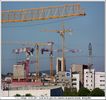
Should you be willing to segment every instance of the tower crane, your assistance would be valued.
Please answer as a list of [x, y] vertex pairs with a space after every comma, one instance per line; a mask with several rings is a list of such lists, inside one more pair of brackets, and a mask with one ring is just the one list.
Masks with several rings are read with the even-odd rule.
[[[36, 80], [38, 80], [40, 78], [39, 73], [39, 46], [50, 46], [50, 55], [52, 51], [53, 53], [52, 48], [53, 50], [53, 44], [55, 43], [51, 42], [46, 42], [48, 43], [35, 43], [36, 49]], [[52, 79], [53, 75], [53, 65], [52, 56], [50, 56], [50, 76]]]
[[1, 21], [2, 23], [13, 22], [24, 22], [38, 20], [46, 20], [50, 19], [63, 18], [67, 17], [80, 16], [84, 16], [86, 15], [84, 11], [85, 10], [81, 8], [80, 5], [81, 4], [66, 4], [62, 6], [51, 6], [47, 7], [35, 8], [24, 9], [16, 10], [5, 10], [0, 13], [2, 14], [1, 17], [2, 15], [1, 19], [2, 17]]
[[[85, 10], [81, 8], [80, 5], [81, 4], [66, 4], [62, 6], [52, 6], [48, 7], [36, 8], [25, 9], [15, 10], [7, 10], [1, 11], [1, 15], [2, 17], [1, 22], [4, 23], [20, 22], [24, 22], [40, 20], [56, 19], [61, 18], [71, 17], [80, 16], [84, 16], [86, 15], [84, 11]], [[65, 71], [66, 70], [64, 64], [65, 66], [64, 55], [64, 35], [66, 32], [70, 32], [70, 30], [68, 30], [64, 29], [64, 25], [62, 23], [62, 30], [55, 30], [51, 32], [55, 32], [59, 33], [62, 38], [62, 50], [63, 66], [63, 71]], [[26, 41], [26, 44], [28, 44], [36, 46], [36, 50], [37, 56], [36, 54], [37, 63], [36, 63], [37, 65], [35, 66], [39, 66], [39, 56], [38, 58], [39, 54], [38, 56], [39, 52], [39, 46], [49, 45], [47, 44], [49, 43], [27, 43]], [[37, 67], [37, 75], [38, 73], [39, 68], [38, 70], [38, 68], [40, 67]], [[17, 43], [19, 43], [18, 41]], [[50, 58], [52, 59], [52, 57]], [[52, 60], [50, 61], [52, 62]], [[52, 50], [52, 47], [51, 48]]]
[[43, 54], [45, 52], [51, 52], [49, 53], [50, 61], [50, 76], [53, 81], [53, 46], [54, 42], [49, 42], [51, 46], [50, 47], [49, 49], [42, 48], [41, 50], [41, 54]]
[[45, 32], [54, 32], [59, 33], [60, 37], [61, 35], [62, 40], [61, 44], [62, 42], [62, 64], [63, 72], [66, 71], [65, 61], [64, 50], [64, 46], [65, 34], [67, 32], [71, 32], [71, 30], [67, 29], [64, 28], [64, 23], [61, 24], [62, 29], [60, 30], [42, 30]]
[[13, 53], [19, 54], [22, 53], [26, 53], [26, 60], [21, 62], [18, 62], [19, 65], [19, 63], [24, 64], [24, 65], [25, 69], [24, 67], [25, 71], [26, 76], [25, 74], [26, 77], [26, 81], [28, 81], [29, 67], [30, 60], [30, 56], [33, 54], [34, 50], [33, 48], [27, 47], [25, 48], [23, 48], [13, 49]]
[[[35, 67], [36, 71], [35, 69], [36, 73], [36, 78], [34, 79], [38, 80], [40, 78], [39, 73], [39, 66], [40, 68], [39, 63], [39, 47], [42, 46], [50, 46], [50, 51], [51, 49], [50, 55], [52, 51], [53, 53], [52, 48], [53, 50], [53, 44], [55, 43], [51, 42], [39, 42], [33, 43], [35, 42], [30, 42], [24, 41], [26, 42], [14, 41], [3, 41], [2, 44], [21, 44], [34, 46], [35, 47], [30, 50], [33, 51], [36, 47], [36, 66]], [[50, 57], [51, 61], [50, 59], [50, 74], [51, 78], [53, 74], [53, 63], [52, 65], [53, 61], [52, 63], [52, 57]]]
[[88, 64], [89, 70], [92, 69], [92, 64], [93, 66], [92, 61], [92, 45], [93, 44], [89, 43], [88, 48], [89, 53], [88, 60]]

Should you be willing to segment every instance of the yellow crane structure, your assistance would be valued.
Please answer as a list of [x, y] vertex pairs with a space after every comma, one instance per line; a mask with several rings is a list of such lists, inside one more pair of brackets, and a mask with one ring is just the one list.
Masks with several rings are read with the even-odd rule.
[[[53, 19], [64, 18], [69, 17], [84, 16], [86, 15], [83, 8], [80, 7], [80, 4], [66, 4], [62, 6], [51, 6], [47, 7], [35, 8], [24, 9], [16, 10], [7, 10], [1, 11], [1, 22], [4, 23], [20, 22], [26, 22], [30, 21], [43, 20]], [[55, 32], [59, 33], [62, 38], [62, 54], [63, 62], [63, 66], [65, 65], [64, 62], [64, 35], [66, 32], [70, 32], [70, 30], [66, 30], [64, 29], [64, 25], [62, 25], [62, 30], [55, 30], [50, 32]], [[36, 55], [37, 63], [37, 74], [39, 71], [39, 59], [38, 61], [39, 57], [38, 55], [39, 53], [39, 46], [49, 45], [47, 44], [49, 43], [30, 43], [26, 42], [25, 44], [30, 44], [36, 46], [36, 51], [37, 57]], [[50, 64], [51, 68], [52, 71], [52, 66], [54, 65]], [[63, 71], [65, 71], [65, 67], [63, 67]], [[52, 56], [50, 58], [52, 63]], [[51, 75], [53, 74], [51, 70]], [[19, 41], [18, 43], [20, 44]], [[52, 47], [51, 48], [52, 50]]]
[[66, 4], [62, 6], [51, 6], [47, 7], [35, 8], [26, 9], [14, 10], [7, 10], [1, 11], [1, 17], [2, 15], [1, 20], [2, 23], [13, 22], [24, 22], [38, 20], [46, 20], [50, 19], [63, 18], [67, 17], [80, 16], [85, 16], [84, 8], [83, 10], [80, 6], [80, 4]]
[[65, 61], [64, 50], [64, 43], [65, 37], [65, 33], [70, 32], [72, 31], [68, 29], [65, 29], [64, 27], [64, 23], [61, 24], [62, 29], [60, 30], [42, 30], [45, 32], [54, 32], [59, 33], [62, 39], [62, 43], [61, 41], [62, 45], [61, 43], [62, 47], [62, 71], [66, 71]]
[[[29, 45], [37, 47], [36, 48], [36, 64], [35, 68], [36, 76], [36, 80], [38, 80], [40, 78], [39, 73], [40, 69], [39, 62], [39, 46], [49, 46], [50, 52], [54, 51], [53, 50], [53, 44], [55, 43], [51, 42], [35, 42], [37, 43], [25, 41], [24, 42], [16, 41], [3, 41], [2, 44], [17, 44], [21, 45], [19, 44], [25, 45]], [[53, 78], [53, 58], [50, 54], [50, 76], [52, 80]]]
[[[39, 78], [39, 70], [40, 72], [39, 67], [39, 46], [49, 46], [51, 47], [49, 48], [51, 53], [53, 50], [53, 44], [55, 43], [51, 42], [46, 42], [48, 43], [35, 43], [36, 49], [36, 69], [37, 81]], [[53, 78], [53, 58], [51, 54], [50, 56], [50, 76], [52, 80]]]

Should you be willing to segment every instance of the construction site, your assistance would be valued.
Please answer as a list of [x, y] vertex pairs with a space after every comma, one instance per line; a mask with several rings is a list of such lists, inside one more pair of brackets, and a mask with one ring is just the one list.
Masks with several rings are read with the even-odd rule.
[[[12, 65], [12, 75], [8, 76], [6, 80], [6, 78], [3, 80], [2, 78], [2, 88], [4, 92], [3, 93], [4, 96], [12, 96], [18, 93], [20, 93], [24, 95], [26, 93], [31, 93], [36, 96], [40, 96], [44, 94], [47, 96], [56, 96], [63, 95], [64, 86], [65, 87], [73, 87], [73, 85], [72, 80], [73, 80], [72, 76], [74, 76], [74, 72], [81, 71], [84, 73], [83, 69], [89, 69], [89, 72], [91, 72], [93, 67], [92, 58], [93, 60], [92, 53], [92, 45], [91, 43], [87, 44], [88, 46], [88, 63], [86, 64], [78, 65], [82, 68], [81, 70], [77, 69], [77, 70], [72, 67], [70, 72], [67, 71], [67, 67], [66, 62], [67, 62], [66, 55], [65, 57], [66, 52], [73, 53], [73, 55], [80, 52], [80, 49], [66, 49], [65, 42], [67, 33], [73, 32], [73, 30], [68, 28], [66, 28], [64, 21], [60, 21], [60, 29], [57, 29], [59, 28], [53, 30], [49, 29], [42, 29], [44, 30], [39, 29], [43, 34], [48, 33], [55, 34], [55, 36], [59, 36], [59, 42], [60, 48], [55, 48], [56, 42], [51, 40], [46, 42], [43, 38], [44, 42], [40, 41], [32, 42], [35, 40], [29, 41], [14, 41], [14, 39], [9, 41], [2, 40], [2, 45], [9, 45], [13, 46], [13, 49], [11, 49], [12, 54], [16, 57], [20, 58], [20, 59], [23, 54], [25, 58], [21, 60], [16, 59], [14, 60], [17, 62]], [[8, 10], [2, 10], [1, 12], [2, 16], [1, 23], [5, 25], [6, 24], [11, 24], [12, 22], [12, 25], [19, 23], [29, 23], [34, 21], [36, 22], [50, 20], [55, 20], [74, 17], [82, 17], [87, 16], [87, 15], [84, 9], [79, 4], [73, 3], [75, 4], [65, 4], [61, 6], [52, 6], [36, 8], [19, 9], [15, 10], [14, 9]], [[47, 58], [41, 58], [41, 54], [43, 56], [45, 55], [48, 59], [49, 69], [49, 74], [45, 73], [41, 73], [41, 69], [43, 65], [41, 63], [41, 59], [44, 60]], [[55, 52], [59, 52], [61, 56], [56, 56], [56, 60], [54, 56]], [[81, 84], [80, 84], [78, 89], [84, 85], [84, 81], [83, 78], [82, 79]], [[32, 65], [33, 63], [34, 67], [33, 73], [31, 73], [31, 63]], [[80, 80], [85, 75], [81, 76], [80, 74]], [[16, 45], [21, 45], [22, 47], [17, 48], [19, 47]], [[36, 94], [36, 93], [38, 89], [39, 94]], [[51, 37], [52, 36], [48, 36], [47, 38]], [[54, 72], [55, 68], [57, 70]], [[55, 64], [54, 66], [54, 62], [55, 60]], [[14, 89], [14, 93], [12, 92]], [[27, 29], [28, 28], [24, 29], [27, 30]], [[35, 37], [37, 37], [36, 34]], [[44, 91], [47, 90], [46, 92]], [[10, 92], [5, 92], [8, 91]], [[57, 95], [56, 93], [57, 90]]]

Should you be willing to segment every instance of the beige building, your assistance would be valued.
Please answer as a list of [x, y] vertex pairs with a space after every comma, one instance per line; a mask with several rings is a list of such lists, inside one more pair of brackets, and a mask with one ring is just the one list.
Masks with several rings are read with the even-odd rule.
[[[72, 74], [70, 72], [62, 72], [62, 71], [58, 72], [58, 74], [55, 75], [55, 81], [56, 81], [56, 83], [58, 83], [58, 85], [65, 86], [65, 87], [70, 87], [71, 86], [71, 76], [69, 74]], [[67, 75], [68, 74], [68, 75]]]
[[19, 79], [17, 80], [21, 79], [24, 79], [25, 77], [25, 73], [24, 64], [16, 64], [18, 65], [13, 65], [13, 79]]
[[73, 73], [72, 76], [72, 87], [77, 89], [78, 92], [79, 90], [79, 73]]
[[72, 64], [71, 67], [71, 77], [72, 75], [72, 74], [77, 73], [79, 73], [79, 84], [80, 88], [84, 86], [84, 69], [87, 69], [88, 67], [88, 65], [78, 64]]

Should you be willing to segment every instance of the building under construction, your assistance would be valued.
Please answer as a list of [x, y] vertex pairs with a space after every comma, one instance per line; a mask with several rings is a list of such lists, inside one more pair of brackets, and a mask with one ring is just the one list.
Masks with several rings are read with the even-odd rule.
[[[86, 15], [84, 11], [85, 10], [80, 7], [80, 4], [66, 4], [62, 6], [54, 6], [38, 8], [23, 9], [17, 10], [8, 10], [2, 11], [2, 17], [1, 22], [4, 23], [11, 23], [24, 22], [40, 20], [56, 19], [60, 18], [73, 17], [80, 16], [84, 16]], [[30, 66], [29, 66], [31, 54], [31, 52], [32, 54], [35, 50], [36, 56], [35, 60], [36, 58], [35, 68], [36, 76], [34, 78], [35, 80], [39, 80], [40, 78], [40, 73], [39, 75], [40, 69], [40, 64], [39, 59], [40, 59], [39, 55], [40, 47], [43, 46], [48, 46], [48, 49], [44, 49], [40, 50], [42, 51], [41, 53], [47, 52], [49, 53], [50, 63], [50, 79], [53, 80], [54, 80], [53, 71], [53, 48], [54, 40], [53, 42], [49, 42], [45, 43], [44, 42], [40, 43], [34, 43], [24, 42], [26, 43], [16, 42], [15, 44], [24, 44], [33, 46], [33, 48], [32, 49], [28, 48], [20, 48], [15, 50], [16, 55], [17, 54], [22, 53], [22, 52], [26, 54], [26, 58], [24, 62], [22, 60], [21, 64], [17, 64], [13, 66], [13, 80], [17, 80], [16, 79], [20, 82], [20, 80], [21, 80], [25, 79], [27, 83], [28, 80], [29, 82], [29, 74]], [[61, 25], [62, 30], [55, 29], [57, 30], [45, 30], [42, 32], [54, 32], [59, 34], [62, 40], [61, 43], [62, 56], [61, 57], [62, 60], [60, 62], [61, 66], [59, 68], [58, 66], [58, 71], [62, 71], [64, 73], [66, 71], [66, 67], [65, 62], [66, 64], [65, 57], [65, 53], [64, 49], [65, 45], [64, 41], [65, 39], [65, 33], [70, 32], [72, 31], [68, 29], [65, 29], [63, 22]], [[11, 42], [7, 42], [9, 45], [9, 43], [11, 44]], [[13, 44], [15, 43], [12, 43]]]
[[14, 81], [16, 79], [18, 79], [18, 81], [22, 79], [25, 79], [26, 78], [25, 65], [23, 64], [16, 64], [18, 65], [13, 65], [13, 77]]

